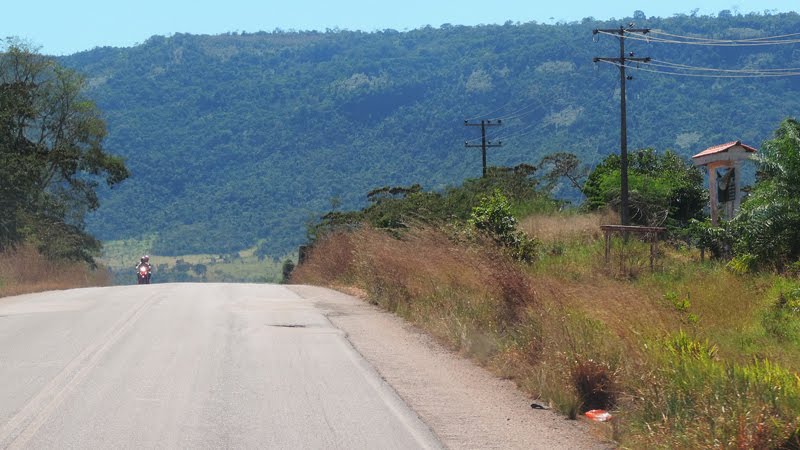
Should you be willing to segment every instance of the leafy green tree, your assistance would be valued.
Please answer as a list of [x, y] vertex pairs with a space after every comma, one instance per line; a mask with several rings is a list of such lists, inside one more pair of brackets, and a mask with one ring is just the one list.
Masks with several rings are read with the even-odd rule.
[[35, 171], [35, 162], [32, 149], [26, 147], [30, 145], [15, 132], [15, 118], [21, 116], [29, 116], [31, 111], [30, 98], [31, 86], [25, 83], [1, 83], [0, 88], [0, 212], [0, 249], [19, 240], [21, 236], [21, 218], [18, 213], [19, 209], [26, 204], [26, 195], [34, 189]]
[[756, 265], [772, 265], [779, 268], [800, 258], [800, 122], [794, 119], [787, 119], [782, 122], [773, 139], [764, 143], [758, 162], [757, 180], [749, 196], [743, 204], [738, 215], [731, 222], [737, 238], [734, 249], [737, 257], [752, 261]]
[[469, 224], [480, 230], [484, 230], [503, 239], [513, 233], [516, 229], [517, 220], [511, 215], [511, 206], [509, 201], [498, 189], [492, 195], [483, 197], [479, 205], [475, 206], [472, 211], [472, 216], [469, 221]]
[[610, 154], [597, 165], [589, 174], [582, 190], [586, 196], [584, 207], [590, 210], [595, 210], [604, 208], [608, 206], [609, 202], [619, 197], [618, 189], [611, 192], [605, 192], [602, 187], [605, 179], [612, 176], [617, 176], [620, 170], [620, 159], [618, 155], [614, 154]]
[[207, 271], [207, 266], [204, 264], [198, 263], [193, 266], [193, 270], [197, 275], [201, 276], [201, 277], [206, 275]]
[[295, 268], [295, 263], [291, 259], [287, 259], [283, 262], [282, 269], [282, 276], [281, 283], [286, 285], [290, 281], [292, 273]]
[[411, 221], [422, 222], [431, 222], [444, 219], [440, 194], [429, 192], [424, 192], [418, 183], [408, 187], [384, 187], [372, 190], [367, 194], [367, 198], [371, 205], [364, 210], [364, 217], [374, 226], [380, 228], [406, 228]]
[[683, 236], [693, 245], [702, 251], [709, 250], [711, 258], [721, 259], [730, 257], [734, 238], [731, 232], [729, 224], [723, 223], [718, 226], [713, 226], [709, 218], [703, 221], [692, 219], [689, 221], [688, 226], [683, 229]]
[[529, 238], [525, 233], [516, 229], [517, 221], [511, 212], [511, 203], [498, 188], [489, 196], [485, 196], [481, 199], [480, 204], [474, 207], [468, 223], [475, 228], [487, 232], [494, 240], [508, 249], [513, 257], [521, 261], [532, 262], [535, 258], [538, 243], [533, 239]]
[[[708, 194], [703, 187], [703, 177], [698, 169], [675, 153], [669, 150], [660, 155], [652, 149], [643, 149], [631, 154], [629, 158], [629, 193], [632, 222], [644, 225], [659, 226], [664, 224], [672, 226], [684, 226], [692, 219], [701, 218]], [[585, 205], [588, 209], [597, 209], [608, 206], [618, 208], [620, 195], [620, 158], [615, 153], [607, 157], [589, 174], [583, 190], [587, 197]]]
[[104, 178], [108, 185], [114, 185], [127, 178], [129, 174], [122, 160], [103, 152], [102, 141], [106, 134], [105, 124], [94, 104], [82, 94], [85, 84], [83, 78], [71, 70], [61, 67], [52, 59], [39, 54], [17, 41], [10, 39], [0, 57], [0, 198], [3, 213], [0, 219], [0, 249], [27, 239], [48, 256], [92, 262], [92, 254], [99, 249], [100, 243], [84, 231], [84, 215], [99, 206], [97, 193], [98, 179]]

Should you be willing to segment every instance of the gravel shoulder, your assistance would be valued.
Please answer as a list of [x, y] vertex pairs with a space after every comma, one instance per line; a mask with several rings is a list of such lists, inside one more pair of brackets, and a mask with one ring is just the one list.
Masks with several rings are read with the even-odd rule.
[[569, 420], [556, 412], [531, 408], [531, 400], [510, 381], [499, 379], [486, 370], [440, 345], [429, 336], [398, 317], [362, 300], [333, 290], [311, 286], [287, 286], [299, 296], [314, 301], [336, 327], [344, 331], [353, 347], [365, 358], [432, 430], [446, 447], [455, 449], [478, 448], [607, 449], [614, 448], [613, 444], [601, 439], [599, 429], [588, 422]]

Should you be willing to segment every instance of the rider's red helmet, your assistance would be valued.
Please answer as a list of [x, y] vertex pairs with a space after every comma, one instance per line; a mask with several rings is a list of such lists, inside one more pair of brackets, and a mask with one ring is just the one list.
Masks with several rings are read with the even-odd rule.
[[149, 261], [149, 257], [148, 255], [144, 255], [142, 258], [142, 262], [148, 263]]

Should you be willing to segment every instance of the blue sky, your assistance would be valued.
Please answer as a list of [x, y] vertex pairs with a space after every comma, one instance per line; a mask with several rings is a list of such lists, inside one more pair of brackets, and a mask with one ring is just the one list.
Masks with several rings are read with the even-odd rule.
[[727, 9], [737, 13], [800, 11], [798, 0], [671, 0], [667, 1], [569, 0], [543, 2], [534, 0], [508, 0], [497, 2], [482, 0], [261, 0], [228, 0], [211, 2], [203, 0], [55, 0], [26, 1], [7, 1], [0, 14], [0, 36], [17, 36], [40, 48], [43, 53], [57, 55], [68, 54], [101, 46], [130, 46], [143, 42], [152, 35], [167, 35], [177, 32], [199, 34], [215, 34], [233, 31], [270, 31], [277, 28], [302, 30], [334, 28], [371, 31], [390, 28], [403, 31], [427, 25], [438, 26], [444, 23], [468, 25], [502, 23], [507, 21], [548, 23], [579, 20], [586, 17], [601, 19], [619, 18], [632, 15], [634, 10], [641, 10], [648, 16], [668, 17], [678, 13], [690, 14], [696, 8], [701, 15], [712, 14]]

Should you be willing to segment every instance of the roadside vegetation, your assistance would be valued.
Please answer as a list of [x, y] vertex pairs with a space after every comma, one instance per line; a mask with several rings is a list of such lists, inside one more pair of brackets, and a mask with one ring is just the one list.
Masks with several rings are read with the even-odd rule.
[[[649, 270], [649, 246], [633, 237], [614, 239], [610, 260], [606, 262], [601, 224], [616, 223], [615, 202], [619, 194], [612, 181], [620, 174], [610, 159], [587, 177], [591, 201], [574, 211], [547, 199], [546, 173], [536, 173], [537, 168], [495, 169], [486, 177], [440, 193], [423, 192], [420, 188], [384, 188], [364, 211], [327, 214], [313, 231], [309, 259], [294, 270], [292, 282], [321, 284], [352, 292], [415, 323], [447, 345], [471, 357], [500, 376], [513, 379], [525, 392], [574, 419], [592, 408], [609, 410], [613, 417], [605, 432], [625, 448], [800, 448], [800, 267], [796, 244], [798, 200], [796, 178], [800, 172], [800, 124], [788, 119], [763, 147], [758, 179], [738, 218], [714, 228], [701, 217], [705, 199], [698, 170], [669, 153], [640, 152], [631, 160], [650, 163], [631, 166], [638, 223], [668, 226], [668, 237], [660, 245], [655, 270]], [[770, 243], [767, 254], [752, 238]], [[700, 246], [715, 257], [701, 260]]]
[[27, 293], [95, 286], [106, 286], [112, 283], [112, 274], [104, 269], [93, 269], [84, 263], [71, 261], [55, 260], [44, 256], [31, 246], [25, 245], [0, 253], [0, 297], [12, 296]]
[[129, 174], [121, 158], [106, 153], [101, 145], [107, 130], [98, 108], [84, 96], [85, 80], [78, 74], [57, 64], [54, 59], [41, 55], [16, 39], [8, 39], [0, 50], [0, 295], [108, 283], [108, 276], [104, 272], [93, 273], [96, 267], [94, 259], [101, 247], [100, 242], [85, 231], [84, 220], [87, 213], [100, 207], [97, 192], [101, 182], [110, 188], [125, 180]]

